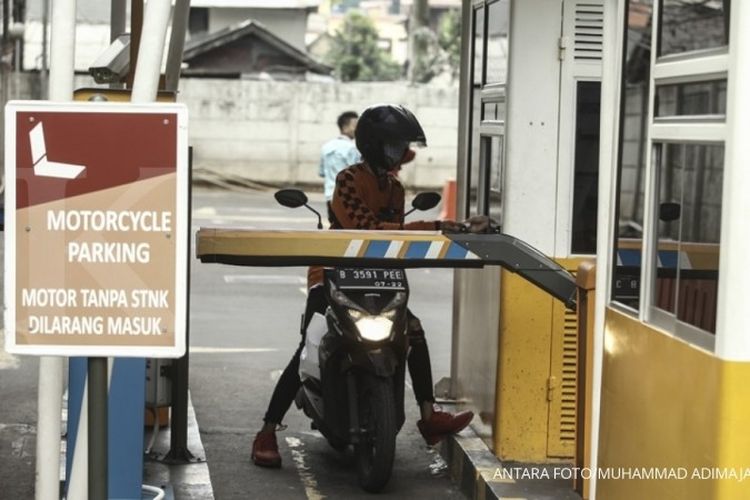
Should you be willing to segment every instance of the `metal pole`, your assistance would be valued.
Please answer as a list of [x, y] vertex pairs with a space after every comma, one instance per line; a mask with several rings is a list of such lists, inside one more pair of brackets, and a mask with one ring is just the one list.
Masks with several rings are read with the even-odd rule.
[[130, 57], [128, 75], [126, 81], [128, 86], [132, 89], [133, 82], [133, 78], [138, 61], [138, 51], [140, 47], [141, 34], [143, 26], [143, 11], [144, 7], [143, 0], [131, 0], [130, 29], [131, 34], [130, 45]]
[[74, 68], [76, 6], [76, 0], [54, 0], [52, 7], [52, 17], [54, 21], [51, 26], [50, 47], [51, 58], [49, 84], [49, 101], [72, 101], [74, 86], [73, 80]]
[[[188, 291], [186, 301], [186, 354], [173, 362], [171, 371], [172, 381], [171, 391], [172, 407], [170, 441], [170, 449], [164, 458], [164, 462], [173, 464], [180, 463], [188, 463], [196, 460], [188, 448], [187, 439], [188, 430], [187, 425], [188, 390], [189, 370], [189, 325], [190, 295]], [[189, 186], [192, 186], [192, 148], [189, 148], [188, 157]], [[190, 259], [187, 259], [186, 280], [186, 289], [190, 291]], [[189, 193], [187, 214], [188, 220], [188, 227], [191, 227], [191, 203], [192, 197]]]
[[[4, 109], [6, 104], [9, 99], [9, 74], [11, 67], [10, 62], [6, 63], [5, 57], [8, 52], [9, 32], [9, 21], [10, 15], [9, 0], [3, 0], [2, 7], [2, 14], [3, 18], [2, 29], [2, 39], [0, 42], [0, 106]], [[2, 153], [4, 159], [4, 134], [5, 130], [4, 125], [4, 120], [0, 120], [0, 147], [0, 153]]]
[[[126, 32], [127, 5], [126, 0], [111, 0], [110, 5], [110, 41], [113, 42], [117, 37]], [[109, 87], [113, 89], [120, 89], [124, 88], [124, 83], [116, 82], [110, 83]]]
[[9, 25], [10, 13], [9, 0], [3, 0], [3, 31], [2, 36], [3, 48], [5, 51], [7, 42], [9, 38]]
[[[40, 357], [39, 366], [38, 413], [36, 451], [36, 470], [35, 493], [37, 500], [59, 500], [59, 470], [64, 361], [62, 357]], [[76, 0], [55, 0], [52, 13], [53, 22], [51, 29], [51, 62], [49, 82], [49, 99], [55, 101], [71, 101], [73, 94], [74, 58], [75, 36]]]
[[107, 358], [101, 357], [88, 358], [88, 494], [89, 500], [107, 500], [108, 494], [108, 391]]
[[41, 58], [40, 83], [40, 99], [48, 99], [48, 33], [50, 0], [43, 0], [42, 31], [42, 47]]
[[127, 4], [126, 0], [111, 0], [110, 25], [110, 41], [114, 41], [119, 35], [125, 33], [126, 27], [126, 12]]
[[[72, 451], [73, 455], [71, 469], [67, 474], [68, 482], [67, 499], [88, 500], [89, 466], [89, 397], [90, 391], [88, 377], [85, 377], [84, 385], [79, 416], [77, 437], [75, 443], [69, 443], [69, 445], [74, 447]], [[107, 387], [111, 385], [112, 374], [114, 363], [114, 359], [108, 361], [107, 368]]]
[[[166, 37], [166, 32], [171, 8], [170, 0], [150, 0], [146, 5], [144, 20], [137, 57], [138, 63], [136, 67], [133, 81], [132, 102], [153, 102], [157, 96], [162, 56]], [[173, 408], [171, 436], [171, 448], [164, 461], [179, 462], [191, 461], [192, 456], [187, 449], [187, 400], [188, 354], [174, 363], [172, 369], [173, 384], [172, 401]]]
[[[473, 76], [471, 72], [471, 43], [472, 35], [471, 30], [472, 8], [470, 2], [462, 2], [461, 23], [461, 48], [459, 92], [459, 112], [457, 166], [457, 196], [456, 204], [458, 220], [462, 220], [468, 216], [465, 200], [468, 189], [469, 179], [468, 175], [469, 155], [471, 148], [471, 113], [472, 80]], [[459, 336], [460, 303], [457, 299], [460, 293], [462, 276], [467, 272], [462, 270], [453, 270], [453, 303], [451, 349], [450, 378], [449, 398], [454, 399], [458, 398], [458, 379], [459, 351], [460, 347]]]
[[173, 14], [171, 34], [166, 66], [166, 82], [165, 89], [169, 91], [177, 91], [182, 62], [184, 45], [189, 17], [190, 4], [190, 0], [175, 0], [175, 5]]
[[157, 96], [162, 59], [166, 37], [166, 33], [171, 11], [171, 0], [149, 0], [145, 8], [143, 25], [138, 53], [138, 61], [135, 71], [131, 101], [135, 103], [154, 102]]

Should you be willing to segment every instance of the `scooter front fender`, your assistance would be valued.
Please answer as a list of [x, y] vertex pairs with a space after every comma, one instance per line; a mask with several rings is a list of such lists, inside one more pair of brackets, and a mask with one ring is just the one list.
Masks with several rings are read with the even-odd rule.
[[350, 353], [350, 367], [355, 367], [380, 377], [391, 377], [396, 373], [399, 363], [398, 355], [389, 346], [376, 349]]

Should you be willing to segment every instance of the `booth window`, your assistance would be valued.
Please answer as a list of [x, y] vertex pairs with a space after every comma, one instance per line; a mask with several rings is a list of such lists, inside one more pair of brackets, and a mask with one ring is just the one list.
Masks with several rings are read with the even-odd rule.
[[497, 222], [502, 224], [503, 174], [503, 163], [504, 159], [503, 142], [503, 136], [498, 135], [490, 136], [490, 148], [492, 152], [488, 166], [489, 174], [488, 199], [488, 215]]
[[571, 249], [572, 254], [596, 254], [599, 156], [599, 139], [601, 87], [600, 82], [577, 82], [576, 111], [574, 186]]
[[469, 141], [470, 147], [467, 160], [468, 169], [465, 205], [469, 216], [476, 215], [490, 215], [498, 221], [501, 214], [501, 205], [504, 127], [506, 115], [505, 86], [507, 75], [510, 0], [493, 0], [482, 2], [475, 2], [472, 18], [472, 74], [470, 117], [471, 135]]
[[508, 52], [509, 8], [510, 0], [499, 0], [488, 5], [487, 10], [488, 17], [487, 32], [487, 54], [486, 83], [505, 83], [507, 74]]
[[656, 213], [658, 217], [655, 263], [656, 272], [653, 297], [653, 305], [679, 321], [715, 334], [718, 279], [724, 155], [723, 145], [711, 144], [657, 143], [654, 147], [654, 164], [658, 181]]
[[468, 160], [469, 171], [468, 176], [467, 203], [467, 215], [471, 216], [479, 214], [478, 200], [480, 185], [480, 162], [479, 151], [480, 132], [479, 128], [482, 118], [482, 110], [481, 91], [484, 80], [485, 61], [484, 57], [485, 51], [485, 41], [484, 37], [485, 27], [485, 7], [478, 7], [473, 12], [473, 25], [474, 35], [472, 39], [473, 60], [470, 122], [471, 129], [470, 148]]
[[627, 26], [624, 47], [622, 94], [620, 116], [619, 160], [617, 178], [617, 209], [614, 239], [614, 269], [611, 294], [612, 300], [634, 309], [639, 310], [641, 262], [641, 253], [643, 233], [644, 182], [647, 144], [650, 54], [653, 4], [650, 0], [630, 0], [626, 8]]
[[660, 117], [695, 115], [724, 116], [726, 112], [727, 84], [726, 79], [701, 82], [690, 82], [679, 84], [660, 85], [656, 87], [655, 116]]
[[502, 171], [503, 153], [503, 139], [502, 135], [486, 135], [482, 134], [480, 141], [480, 172], [478, 213], [488, 215], [500, 224], [502, 221], [502, 189], [503, 175]]
[[484, 60], [485, 48], [485, 41], [484, 37], [485, 27], [485, 11], [484, 7], [479, 7], [474, 10], [474, 14], [473, 25], [474, 29], [473, 46], [473, 84], [481, 86], [484, 82], [485, 58]]
[[659, 49], [659, 55], [662, 56], [700, 50], [717, 48], [728, 45], [730, 0], [695, 1], [675, 0], [662, 0], [660, 14]]

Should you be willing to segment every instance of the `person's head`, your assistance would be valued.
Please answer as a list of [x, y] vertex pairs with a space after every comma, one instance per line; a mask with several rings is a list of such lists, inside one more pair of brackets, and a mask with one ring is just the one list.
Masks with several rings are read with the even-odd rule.
[[358, 119], [358, 114], [353, 111], [348, 111], [343, 113], [339, 116], [337, 120], [337, 124], [341, 134], [353, 139]]
[[411, 143], [417, 143], [422, 146], [426, 145], [426, 140], [424, 132], [416, 117], [407, 109], [400, 105], [382, 104], [369, 107], [360, 116], [355, 133], [356, 145], [362, 156], [374, 172], [378, 175], [385, 175], [390, 171], [397, 170], [406, 158]]

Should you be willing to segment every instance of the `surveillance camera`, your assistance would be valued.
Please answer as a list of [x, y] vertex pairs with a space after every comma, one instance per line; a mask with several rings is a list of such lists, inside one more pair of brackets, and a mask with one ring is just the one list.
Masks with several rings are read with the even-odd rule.
[[97, 83], [119, 83], [129, 70], [129, 63], [130, 53], [129, 49], [130, 41], [130, 34], [122, 34], [115, 39], [110, 45], [96, 60], [89, 68], [89, 72]]

